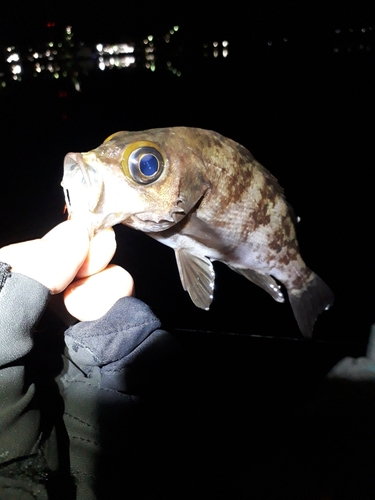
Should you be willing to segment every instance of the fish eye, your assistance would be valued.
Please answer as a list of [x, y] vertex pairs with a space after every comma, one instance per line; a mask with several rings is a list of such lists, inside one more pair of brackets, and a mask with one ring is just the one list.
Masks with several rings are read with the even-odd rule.
[[163, 157], [159, 151], [154, 146], [142, 146], [135, 149], [128, 154], [127, 153], [126, 149], [123, 155], [122, 164], [123, 169], [126, 174], [129, 173], [134, 181], [140, 184], [150, 184], [159, 178], [163, 171], [164, 167], [164, 162]]

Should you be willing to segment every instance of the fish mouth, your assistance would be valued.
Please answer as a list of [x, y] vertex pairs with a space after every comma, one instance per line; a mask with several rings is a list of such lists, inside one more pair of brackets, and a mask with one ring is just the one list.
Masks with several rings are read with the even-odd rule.
[[92, 153], [68, 153], [64, 160], [64, 174], [61, 184], [63, 189], [68, 212], [71, 217], [74, 214], [81, 213], [94, 212], [99, 201], [103, 185], [103, 181], [100, 170], [96, 164], [97, 160], [96, 156]]

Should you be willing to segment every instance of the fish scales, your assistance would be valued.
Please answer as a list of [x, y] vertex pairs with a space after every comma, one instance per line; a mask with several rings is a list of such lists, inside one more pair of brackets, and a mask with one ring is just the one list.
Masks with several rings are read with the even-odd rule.
[[304, 262], [300, 254], [295, 229], [293, 214], [275, 177], [253, 157], [245, 147], [213, 131], [186, 127], [173, 127], [134, 132], [118, 132], [106, 139], [102, 145], [87, 153], [69, 153], [64, 160], [63, 188], [70, 217], [85, 219], [92, 233], [119, 222], [142, 231], [174, 249], [182, 285], [199, 308], [208, 309], [213, 299], [215, 276], [212, 261], [219, 260], [267, 291], [279, 303], [284, 300], [278, 281], [285, 286], [295, 317], [303, 335], [310, 337], [317, 315], [333, 303], [333, 294], [329, 288]]

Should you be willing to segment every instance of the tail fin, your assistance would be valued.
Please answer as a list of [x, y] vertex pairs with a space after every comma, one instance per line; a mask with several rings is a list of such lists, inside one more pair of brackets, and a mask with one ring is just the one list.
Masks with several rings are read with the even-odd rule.
[[321, 278], [314, 273], [312, 273], [312, 278], [302, 290], [289, 290], [288, 292], [289, 298], [294, 315], [300, 329], [303, 335], [308, 338], [311, 338], [314, 324], [319, 314], [332, 305], [334, 300], [334, 295], [330, 289]]

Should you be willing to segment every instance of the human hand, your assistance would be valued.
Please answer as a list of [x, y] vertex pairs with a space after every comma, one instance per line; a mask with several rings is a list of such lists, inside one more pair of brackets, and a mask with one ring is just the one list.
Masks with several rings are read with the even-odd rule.
[[[90, 241], [85, 226], [76, 221], [70, 220], [62, 223], [55, 227], [42, 238], [10, 245], [0, 249], [0, 260], [11, 265], [12, 271], [26, 275], [38, 281], [48, 288], [53, 295], [65, 290], [64, 298], [67, 309], [73, 316], [82, 321], [96, 319], [106, 313], [119, 298], [133, 294], [133, 281], [130, 275], [125, 270], [118, 266], [107, 266], [113, 256], [116, 249], [115, 235], [112, 229], [101, 231]], [[78, 281], [72, 282], [76, 276]]]

